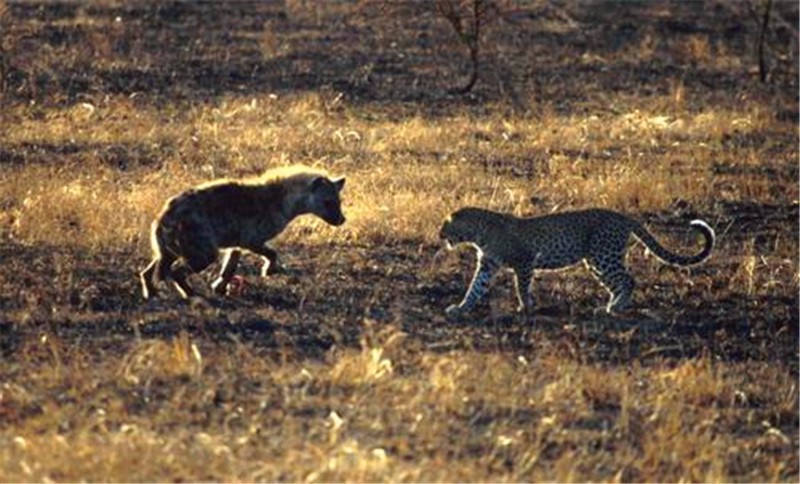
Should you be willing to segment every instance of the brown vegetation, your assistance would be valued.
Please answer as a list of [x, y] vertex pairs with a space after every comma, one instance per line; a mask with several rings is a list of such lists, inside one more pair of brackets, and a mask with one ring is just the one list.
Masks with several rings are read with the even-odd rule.
[[[448, 95], [468, 61], [450, 26], [431, 9], [387, 15], [372, 2], [108, 2], [8, 2], [1, 37], [4, 87], [0, 123], [0, 464], [2, 481], [141, 480], [434, 481], [798, 481], [798, 192], [797, 5], [786, 1], [772, 4], [769, 83], [758, 82], [759, 20], [727, 3], [534, 2], [501, 14], [484, 31], [480, 80], [466, 96]], [[716, 229], [720, 242], [709, 262], [692, 269], [669, 269], [635, 248], [628, 259], [638, 283], [633, 312], [613, 318], [594, 313], [604, 294], [582, 269], [543, 276], [536, 286], [539, 305], [535, 326], [509, 316], [515, 301], [504, 279], [470, 322], [447, 322], [442, 311], [462, 295], [472, 265], [472, 254], [440, 255], [436, 234], [444, 215], [465, 204], [528, 215], [593, 206], [617, 209], [646, 222], [671, 247], [689, 246], [687, 221], [702, 217]], [[275, 242], [290, 273], [260, 279], [256, 260], [248, 259], [241, 294], [228, 298], [183, 303], [177, 296], [144, 303], [135, 274], [148, 262], [148, 226], [167, 196], [211, 178], [245, 176], [293, 162], [314, 165], [349, 178], [343, 201], [348, 223], [334, 230], [311, 218], [300, 220]]]

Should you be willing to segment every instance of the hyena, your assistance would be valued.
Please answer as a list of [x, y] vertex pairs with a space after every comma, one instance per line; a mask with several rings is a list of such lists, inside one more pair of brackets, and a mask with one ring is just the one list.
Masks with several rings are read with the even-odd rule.
[[219, 180], [193, 188], [168, 200], [160, 215], [152, 224], [151, 244], [154, 255], [153, 260], [140, 274], [145, 300], [156, 293], [155, 282], [171, 280], [184, 299], [195, 295], [186, 279], [192, 273], [200, 272], [217, 260], [220, 250], [225, 251], [220, 275], [211, 285], [214, 294], [225, 294], [239, 262], [242, 248], [264, 258], [262, 277], [279, 270], [278, 254], [265, 244], [283, 231], [294, 218], [304, 214], [314, 214], [332, 226], [340, 226], [346, 221], [341, 209], [340, 194], [346, 178], [331, 179], [324, 173], [300, 165], [268, 171], [259, 177], [241, 180]]

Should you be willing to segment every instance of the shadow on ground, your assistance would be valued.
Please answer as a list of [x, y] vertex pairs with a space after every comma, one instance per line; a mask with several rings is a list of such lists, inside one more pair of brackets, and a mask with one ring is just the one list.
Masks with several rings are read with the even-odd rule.
[[[2, 272], [21, 274], [21, 280], [5, 280], [0, 321], [3, 354], [8, 358], [27, 340], [50, 334], [67, 341], [120, 352], [140, 339], [172, 339], [185, 332], [195, 339], [224, 344], [240, 341], [269, 350], [288, 352], [299, 358], [320, 358], [332, 348], [360, 348], [365, 324], [394, 325], [431, 351], [467, 350], [532, 355], [548, 346], [581, 361], [625, 365], [635, 361], [679, 359], [709, 356], [726, 361], [777, 361], [797, 366], [798, 325], [798, 299], [781, 295], [750, 295], [719, 289], [711, 299], [701, 288], [708, 287], [723, 262], [713, 261], [678, 279], [690, 279], [699, 287], [676, 298], [677, 285], [664, 273], [665, 282], [647, 283], [640, 279], [634, 311], [611, 317], [595, 309], [605, 303], [606, 293], [582, 270], [545, 278], [537, 286], [538, 307], [533, 322], [513, 313], [509, 278], [500, 277], [488, 300], [463, 321], [446, 320], [443, 309], [463, 296], [472, 262], [472, 254], [460, 254], [458, 276], [446, 270], [427, 272], [419, 270], [438, 248], [404, 241], [379, 247], [341, 246], [332, 260], [326, 247], [287, 246], [285, 252], [293, 274], [260, 279], [255, 266], [243, 267], [248, 283], [241, 295], [186, 301], [167, 291], [161, 298], [145, 302], [140, 298], [137, 275], [122, 263], [108, 265], [107, 261], [133, 259], [133, 254], [122, 252], [75, 254], [63, 249], [0, 245]], [[68, 257], [81, 267], [69, 268], [53, 262]], [[72, 285], [59, 270], [65, 271], [84, 283]], [[199, 287], [207, 282], [199, 278], [194, 281]]]

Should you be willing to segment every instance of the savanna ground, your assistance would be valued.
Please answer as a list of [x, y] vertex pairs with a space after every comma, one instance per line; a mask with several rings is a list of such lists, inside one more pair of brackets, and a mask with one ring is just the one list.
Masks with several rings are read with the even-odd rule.
[[[2, 22], [3, 84], [0, 137], [0, 479], [4, 481], [241, 481], [798, 481], [798, 62], [796, 2], [775, 2], [766, 47], [769, 82], [759, 83], [757, 69], [758, 22], [743, 2], [507, 2], [485, 31], [480, 80], [470, 95], [447, 94], [467, 78], [468, 55], [450, 27], [427, 3], [273, 2], [34, 2], [7, 2]], [[149, 259], [148, 226], [166, 197], [203, 180], [252, 174], [289, 163], [304, 163], [349, 176], [344, 199], [348, 224], [334, 229], [310, 218], [297, 221], [275, 244], [291, 272], [261, 280], [254, 260], [244, 268], [246, 284], [237, 296], [187, 304], [173, 294], [145, 304], [136, 274]], [[638, 283], [634, 310], [616, 317], [595, 312], [607, 296], [582, 267], [539, 277], [535, 325], [514, 315], [510, 276], [501, 276], [487, 301], [467, 321], [446, 321], [442, 311], [463, 296], [475, 260], [469, 252], [439, 253], [438, 226], [450, 210], [470, 204], [526, 215], [593, 206], [616, 208], [644, 221], [669, 247], [686, 252], [698, 249], [687, 222], [699, 216], [716, 228], [719, 242], [709, 262], [689, 270], [666, 267], [634, 246], [628, 260]]]

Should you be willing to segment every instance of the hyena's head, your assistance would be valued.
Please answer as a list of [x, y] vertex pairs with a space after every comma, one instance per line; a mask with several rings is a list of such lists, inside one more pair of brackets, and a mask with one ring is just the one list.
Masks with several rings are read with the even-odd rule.
[[346, 220], [341, 209], [341, 202], [340, 193], [344, 186], [345, 182], [344, 177], [332, 180], [324, 176], [319, 176], [314, 178], [311, 183], [308, 198], [308, 207], [310, 212], [318, 216], [331, 225], [338, 226], [342, 225]]

